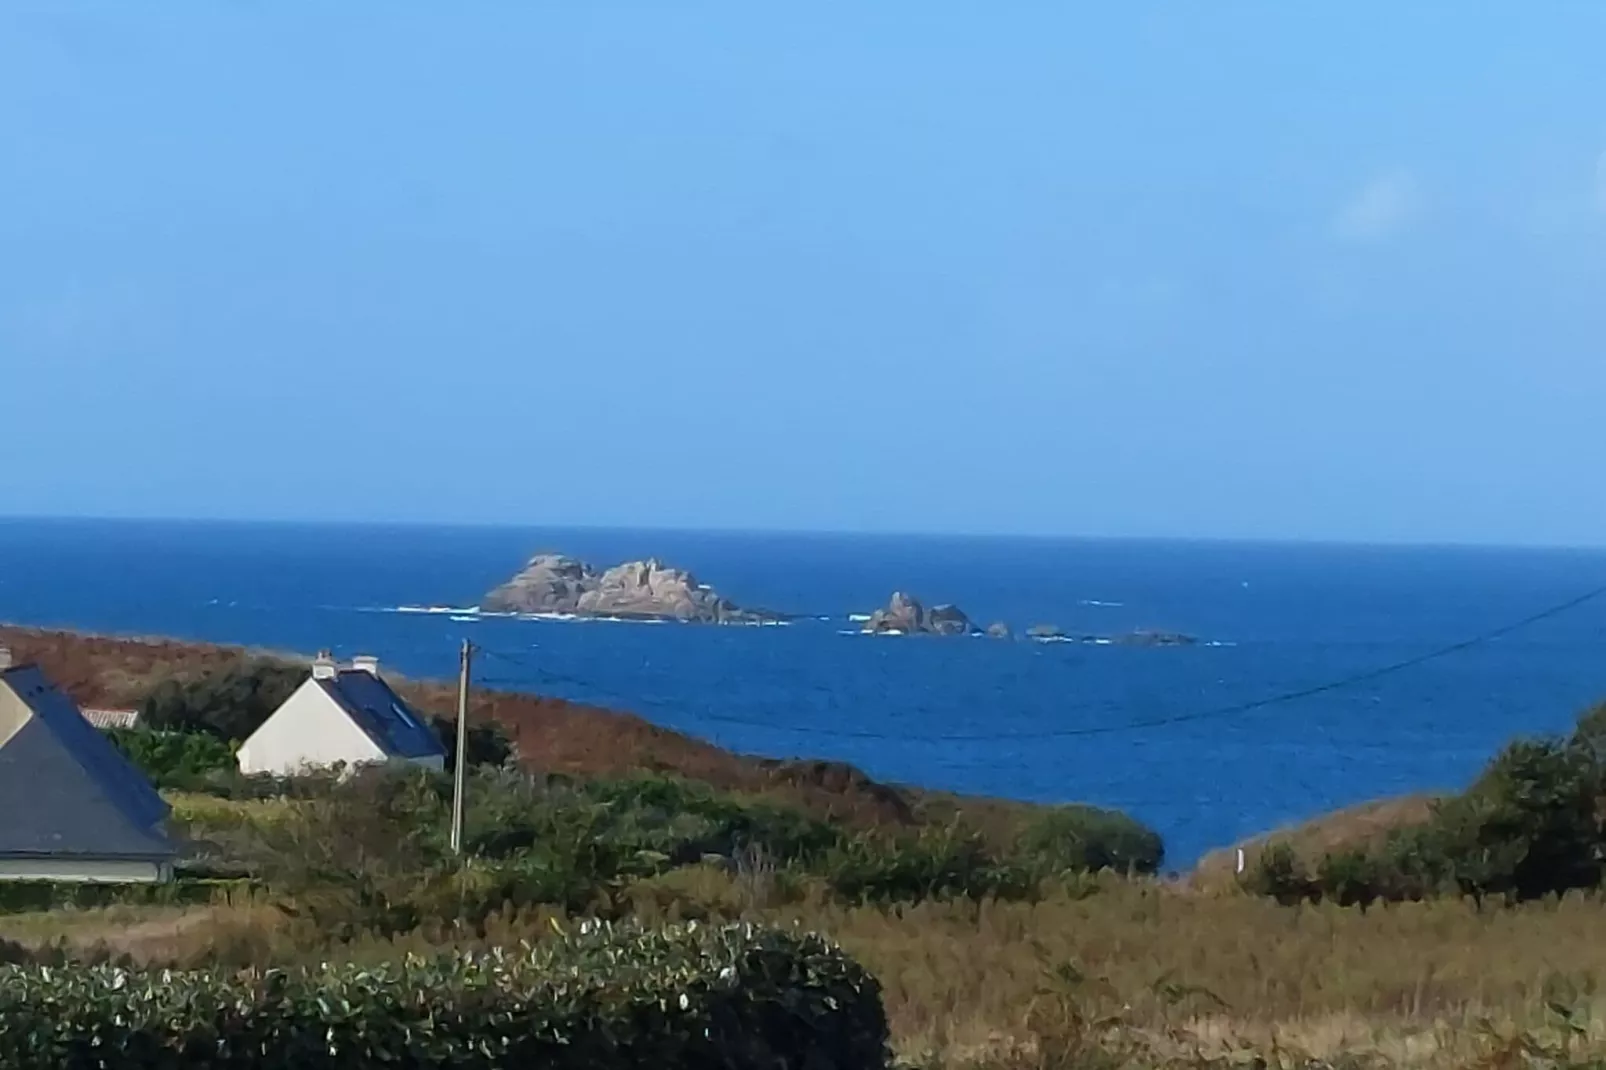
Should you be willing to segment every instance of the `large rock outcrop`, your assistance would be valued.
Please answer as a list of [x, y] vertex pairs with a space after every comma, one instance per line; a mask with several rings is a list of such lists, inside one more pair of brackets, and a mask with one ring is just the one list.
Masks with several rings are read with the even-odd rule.
[[518, 574], [486, 595], [481, 604], [484, 611], [575, 615], [589, 617], [733, 624], [763, 623], [783, 619], [776, 614], [739, 607], [685, 570], [667, 567], [655, 559], [628, 562], [600, 572], [573, 557], [550, 553], [535, 555]]
[[976, 631], [975, 627], [963, 611], [953, 605], [940, 605], [927, 610], [919, 600], [902, 592], [895, 592], [886, 606], [874, 612], [864, 626], [863, 631], [880, 634], [906, 634], [963, 635]]

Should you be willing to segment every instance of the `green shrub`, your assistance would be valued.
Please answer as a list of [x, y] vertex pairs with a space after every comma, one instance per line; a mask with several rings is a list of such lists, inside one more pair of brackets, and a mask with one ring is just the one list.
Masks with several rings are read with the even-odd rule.
[[1065, 805], [1052, 808], [1031, 823], [1021, 837], [1021, 849], [1029, 859], [1054, 872], [1096, 872], [1107, 869], [1126, 874], [1151, 874], [1158, 871], [1164, 859], [1163, 841], [1158, 833], [1124, 813], [1083, 805]]
[[695, 782], [672, 777], [644, 776], [589, 782], [578, 789], [579, 796], [602, 807], [606, 834], [628, 850], [657, 852], [665, 855], [671, 865], [693, 864], [709, 854], [730, 858], [750, 848], [760, 848], [771, 858], [788, 863], [806, 862], [821, 856], [841, 840], [838, 829], [799, 810], [767, 802], [744, 799]]
[[1254, 866], [1244, 875], [1242, 882], [1245, 888], [1255, 894], [1272, 898], [1285, 905], [1290, 905], [1308, 900], [1316, 893], [1312, 883], [1293, 848], [1285, 843], [1273, 843], [1260, 852]]
[[0, 1064], [11, 1070], [187, 1070], [365, 1070], [371, 1068], [494, 1070], [509, 1067], [600, 1070], [649, 1066], [693, 1070], [766, 1070], [786, 1066], [866, 1070], [886, 1065], [888, 1030], [877, 983], [865, 970], [821, 939], [739, 926], [641, 931], [592, 924], [579, 933], [516, 952], [419, 959], [377, 968], [337, 967], [305, 972], [143, 974], [110, 967], [71, 968], [0, 967]]
[[129, 729], [115, 728], [106, 733], [109, 740], [122, 753], [159, 789], [188, 790], [206, 790], [214, 773], [233, 774], [238, 766], [232, 746], [213, 734], [195, 731], [175, 731], [138, 727]]
[[[1476, 877], [1468, 890], [1527, 899], [1579, 888], [1600, 886], [1602, 831], [1598, 811], [1603, 785], [1602, 769], [1592, 751], [1572, 742], [1518, 741], [1500, 753], [1464, 796], [1445, 803], [1437, 823], [1450, 826], [1459, 820], [1466, 833], [1453, 845], [1460, 875]], [[1479, 863], [1483, 872], [1468, 875], [1463, 866], [1468, 862]]]
[[1336, 852], [1322, 860], [1313, 878], [1302, 873], [1291, 852], [1268, 851], [1248, 884], [1252, 890], [1285, 901], [1319, 897], [1347, 905], [1418, 899], [1442, 893], [1508, 900], [1528, 900], [1578, 889], [1599, 889], [1606, 874], [1606, 705], [1585, 712], [1570, 739], [1515, 741], [1502, 750], [1464, 793], [1439, 802], [1424, 825], [1394, 831], [1379, 845]]
[[937, 898], [967, 898], [976, 901], [988, 898], [1019, 899], [1035, 897], [1040, 885], [1039, 874], [1024, 865], [1000, 861], [991, 855], [980, 838], [956, 828], [896, 837], [865, 835], [849, 839], [822, 860], [820, 867], [834, 893], [851, 902], [913, 902]]
[[485, 772], [469, 783], [471, 804], [466, 832], [470, 852], [488, 858], [502, 858], [553, 840], [565, 842], [581, 837], [605, 844], [626, 858], [656, 857], [658, 867], [669, 867], [697, 863], [712, 854], [730, 858], [753, 848], [787, 864], [816, 860], [839, 841], [839, 830], [798, 810], [721, 793], [703, 784], [666, 777], [637, 777], [591, 781], [581, 784], [505, 771]]
[[1318, 866], [1315, 883], [1321, 897], [1346, 906], [1358, 905], [1365, 908], [1384, 895], [1386, 864], [1376, 856], [1364, 849], [1354, 849], [1327, 854]]
[[306, 679], [306, 669], [277, 661], [255, 659], [188, 679], [166, 680], [156, 686], [142, 704], [142, 723], [152, 728], [209, 733], [226, 742], [241, 742], [257, 729]]

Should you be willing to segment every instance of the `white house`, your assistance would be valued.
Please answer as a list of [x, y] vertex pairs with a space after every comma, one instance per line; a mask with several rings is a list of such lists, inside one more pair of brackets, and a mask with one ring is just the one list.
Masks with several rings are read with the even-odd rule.
[[445, 752], [436, 732], [381, 678], [376, 657], [356, 657], [350, 668], [342, 669], [326, 654], [318, 655], [309, 678], [238, 748], [239, 769], [246, 774], [266, 773], [288, 775], [342, 764], [348, 767], [372, 763], [403, 762], [437, 770], [444, 768]]
[[13, 665], [10, 651], [0, 646], [0, 880], [36, 880], [121, 883], [153, 883], [171, 880], [176, 850], [164, 832], [169, 809], [142, 774], [95, 729], [74, 704], [33, 665]]

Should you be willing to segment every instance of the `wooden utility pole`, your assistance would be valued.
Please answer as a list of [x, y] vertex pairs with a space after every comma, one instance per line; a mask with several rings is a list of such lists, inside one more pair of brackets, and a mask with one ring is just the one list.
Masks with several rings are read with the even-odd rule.
[[472, 649], [471, 643], [465, 638], [461, 646], [459, 687], [456, 729], [456, 747], [450, 847], [453, 853], [461, 855], [463, 850], [467, 756], [467, 738], [468, 695]]

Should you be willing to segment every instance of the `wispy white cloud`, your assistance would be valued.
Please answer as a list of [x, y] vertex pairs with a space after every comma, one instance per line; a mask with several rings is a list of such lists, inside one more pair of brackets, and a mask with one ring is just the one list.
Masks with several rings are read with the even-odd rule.
[[1411, 222], [1421, 211], [1422, 195], [1415, 177], [1408, 171], [1396, 170], [1375, 176], [1360, 188], [1341, 208], [1333, 221], [1334, 235], [1343, 241], [1366, 242], [1382, 240], [1396, 233]]

